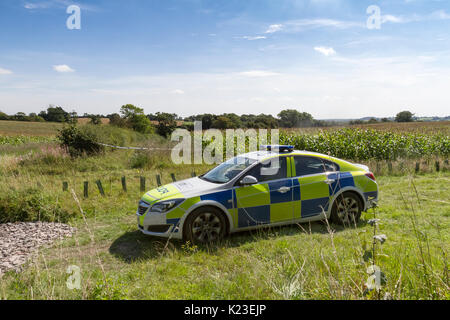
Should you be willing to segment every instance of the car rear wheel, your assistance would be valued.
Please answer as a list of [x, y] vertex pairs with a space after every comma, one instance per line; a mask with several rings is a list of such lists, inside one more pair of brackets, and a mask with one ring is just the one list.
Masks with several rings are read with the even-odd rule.
[[184, 236], [185, 240], [191, 241], [193, 243], [209, 243], [217, 241], [223, 238], [226, 231], [226, 225], [224, 217], [220, 210], [212, 207], [203, 207], [205, 208], [200, 208], [191, 213], [186, 220], [184, 231], [185, 229]]
[[359, 220], [361, 215], [362, 209], [362, 204], [360, 199], [355, 193], [351, 192], [345, 192], [338, 196], [334, 202], [331, 214], [331, 221], [342, 225], [347, 226], [355, 225]]

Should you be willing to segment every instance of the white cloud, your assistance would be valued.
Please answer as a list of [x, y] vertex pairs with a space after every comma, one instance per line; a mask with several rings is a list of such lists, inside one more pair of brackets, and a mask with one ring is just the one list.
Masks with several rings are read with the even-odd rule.
[[381, 18], [381, 22], [384, 23], [388, 22], [393, 23], [404, 23], [408, 20], [405, 20], [405, 18], [399, 16], [389, 15], [383, 15]]
[[322, 47], [315, 47], [314, 50], [315, 50], [326, 56], [332, 56], [336, 54], [336, 51], [331, 47], [326, 47], [320, 46]]
[[279, 75], [279, 73], [269, 71], [259, 70], [254, 70], [250, 71], [241, 72], [238, 74], [248, 77], [267, 77]]
[[268, 34], [277, 32], [281, 30], [282, 30], [283, 26], [282, 24], [274, 24], [270, 25], [268, 29], [267, 29], [265, 33], [269, 33]]
[[450, 14], [449, 14], [444, 10], [439, 10], [433, 12], [429, 14], [422, 15], [414, 14], [406, 16], [398, 16], [389, 14], [381, 16], [382, 22], [383, 23], [408, 23], [415, 22], [443, 20], [449, 20], [450, 18]]
[[67, 65], [55, 65], [54, 64], [53, 69], [56, 71], [60, 73], [66, 73], [72, 72], [76, 71]]
[[0, 68], [0, 75], [8, 75], [14, 73], [11, 71], [6, 69]]
[[94, 6], [90, 5], [82, 5], [74, 2], [70, 0], [48, 0], [44, 1], [40, 1], [26, 2], [23, 6], [24, 8], [28, 10], [49, 9], [56, 8], [60, 9], [61, 8], [65, 8], [71, 5], [78, 5], [82, 10], [91, 11], [98, 11], [98, 8]]
[[260, 40], [268, 38], [265, 36], [243, 36], [242, 39], [245, 39], [251, 41], [256, 40]]

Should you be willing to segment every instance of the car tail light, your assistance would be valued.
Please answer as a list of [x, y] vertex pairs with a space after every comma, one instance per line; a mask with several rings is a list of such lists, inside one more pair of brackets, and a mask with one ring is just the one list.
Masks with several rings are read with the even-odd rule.
[[364, 174], [369, 178], [374, 181], [376, 181], [376, 179], [373, 173], [371, 172]]

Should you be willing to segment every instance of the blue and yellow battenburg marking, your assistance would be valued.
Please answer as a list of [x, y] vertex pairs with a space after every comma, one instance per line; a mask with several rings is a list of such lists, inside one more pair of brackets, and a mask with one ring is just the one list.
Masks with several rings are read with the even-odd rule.
[[[362, 171], [327, 173], [302, 177], [296, 177], [294, 162], [291, 157], [287, 157], [287, 178], [281, 180], [215, 192], [187, 199], [176, 208], [168, 212], [166, 216], [166, 223], [176, 225], [188, 210], [198, 202], [210, 200], [221, 204], [230, 214], [235, 228], [243, 228], [252, 226], [286, 221], [295, 219], [312, 217], [328, 211], [332, 197], [343, 188], [350, 187], [355, 187], [362, 191], [366, 200], [377, 198], [378, 190], [376, 183], [365, 176], [366, 172]], [[143, 200], [151, 205], [158, 200], [167, 200], [185, 197], [172, 183], [152, 190], [144, 195]], [[347, 167], [347, 163], [341, 162], [341, 170]], [[145, 214], [139, 218], [142, 226]], [[335, 180], [329, 184], [325, 180]]]

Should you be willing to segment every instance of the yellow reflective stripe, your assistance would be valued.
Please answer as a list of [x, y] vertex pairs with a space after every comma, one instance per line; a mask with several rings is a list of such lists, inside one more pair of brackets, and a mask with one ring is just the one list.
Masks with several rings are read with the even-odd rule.
[[296, 170], [294, 157], [290, 157], [291, 159], [291, 169], [292, 177], [296, 177]]
[[292, 172], [291, 167], [292, 169], [291, 162], [291, 157], [286, 157], [287, 161], [287, 176], [288, 178], [292, 177]]

